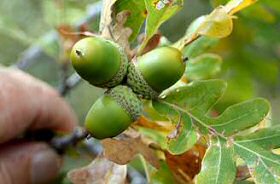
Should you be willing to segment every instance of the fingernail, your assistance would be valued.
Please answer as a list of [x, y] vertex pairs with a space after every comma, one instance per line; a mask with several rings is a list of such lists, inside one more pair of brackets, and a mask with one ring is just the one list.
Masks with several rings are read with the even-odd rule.
[[36, 154], [32, 159], [32, 167], [31, 174], [32, 184], [38, 184], [49, 183], [55, 179], [59, 171], [59, 169], [61, 165], [61, 161], [59, 157], [54, 151], [50, 150], [44, 150], [46, 151], [41, 151]]

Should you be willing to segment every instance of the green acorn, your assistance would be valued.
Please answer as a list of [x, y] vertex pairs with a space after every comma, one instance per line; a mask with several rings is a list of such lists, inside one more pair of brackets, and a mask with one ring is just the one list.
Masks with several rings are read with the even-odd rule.
[[87, 37], [77, 42], [73, 47], [71, 53], [71, 58], [72, 64], [77, 73], [84, 79], [93, 85], [106, 88], [113, 87], [121, 83], [127, 73], [128, 61], [126, 54], [122, 47], [115, 43], [109, 40], [99, 37]]
[[142, 110], [142, 103], [132, 91], [131, 89], [125, 86], [118, 86], [109, 90], [100, 98], [95, 102], [87, 114], [85, 122], [85, 126], [88, 132], [94, 137], [98, 139], [110, 138], [116, 136], [121, 133], [129, 127], [131, 123], [137, 120], [141, 114]]
[[134, 92], [138, 94], [142, 97], [148, 99], [152, 99], [157, 98], [160, 93], [174, 84], [181, 78], [185, 70], [185, 63], [183, 59], [182, 53], [177, 49], [169, 46], [163, 46], [165, 47], [160, 47], [153, 50], [137, 58], [136, 61], [130, 63], [128, 70], [127, 82]]

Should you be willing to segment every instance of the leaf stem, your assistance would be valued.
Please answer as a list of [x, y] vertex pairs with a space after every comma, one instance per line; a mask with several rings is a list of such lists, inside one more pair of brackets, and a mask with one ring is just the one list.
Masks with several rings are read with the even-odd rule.
[[185, 39], [179, 41], [178, 49], [181, 51], [187, 46], [194, 42], [196, 40], [202, 36], [200, 35], [196, 33], [197, 34], [192, 34], [192, 36]]

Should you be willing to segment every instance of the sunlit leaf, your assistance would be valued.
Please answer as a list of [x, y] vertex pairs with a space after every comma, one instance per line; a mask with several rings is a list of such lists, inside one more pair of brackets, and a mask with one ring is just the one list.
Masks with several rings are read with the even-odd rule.
[[256, 2], [258, 1], [256, 0], [232, 0], [228, 2], [225, 6], [226, 12], [227, 12], [232, 15], [233, 14], [234, 14], [239, 11], [255, 3]]
[[[185, 48], [183, 50], [183, 54], [187, 57], [195, 57], [211, 48], [217, 44], [218, 40], [219, 39], [215, 38], [206, 37], [203, 36], [199, 38]], [[194, 35], [196, 34], [198, 29], [205, 20], [206, 16], [202, 16], [200, 17], [199, 17], [192, 22], [188, 28], [184, 36], [178, 41], [174, 44], [172, 45], [177, 48], [183, 47], [181, 46], [184, 45], [184, 42], [192, 37], [192, 35]]]
[[188, 30], [186, 35], [174, 44], [174, 48], [175, 47], [179, 49], [182, 49], [197, 39], [201, 36], [206, 36], [214, 38], [223, 38], [228, 36], [232, 33], [233, 27], [233, 18], [232, 14], [256, 2], [256, 0], [232, 0], [225, 6], [219, 6], [214, 9], [209, 15], [202, 16], [195, 20], [191, 25]]
[[146, 7], [148, 15], [147, 16], [145, 31], [145, 38], [142, 44], [141, 44], [139, 52], [141, 53], [142, 51], [145, 47], [149, 40], [157, 31], [161, 24], [168, 20], [170, 18], [181, 9], [183, 4], [183, 0], [172, 0], [171, 3], [167, 4], [163, 4], [165, 5], [161, 8], [158, 7], [157, 4], [160, 1], [156, 0], [145, 0]]
[[229, 146], [226, 141], [222, 139], [217, 137], [218, 138], [212, 138], [210, 145], [207, 150], [202, 162], [202, 167], [200, 172], [196, 178], [196, 182], [199, 184], [231, 184], [234, 182], [236, 173], [236, 168], [234, 160], [234, 155], [233, 146]]
[[198, 34], [211, 37], [218, 38], [222, 38], [226, 37], [231, 34], [233, 27], [232, 17], [228, 14], [224, 8], [225, 7], [219, 7], [215, 9], [214, 10], [214, 11], [206, 17], [204, 21], [201, 24], [197, 31]]

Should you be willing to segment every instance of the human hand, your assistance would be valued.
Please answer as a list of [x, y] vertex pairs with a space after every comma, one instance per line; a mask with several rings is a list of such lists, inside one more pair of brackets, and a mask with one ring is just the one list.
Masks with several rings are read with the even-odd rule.
[[76, 124], [77, 120], [74, 113], [65, 101], [61, 98], [57, 92], [46, 84], [16, 69], [10, 69], [0, 68], [0, 179], [0, 184], [18, 184], [41, 183], [50, 183], [58, 174], [61, 163], [60, 157], [46, 144], [42, 142], [33, 142], [16, 139], [25, 132], [41, 129], [49, 129], [60, 132], [68, 132], [72, 131]]

